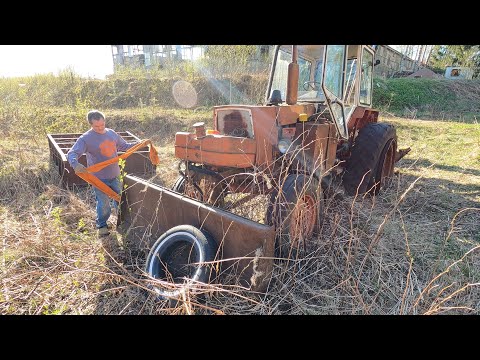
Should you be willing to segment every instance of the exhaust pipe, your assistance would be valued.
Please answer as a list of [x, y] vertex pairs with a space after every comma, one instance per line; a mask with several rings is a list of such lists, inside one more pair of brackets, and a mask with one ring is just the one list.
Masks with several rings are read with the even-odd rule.
[[298, 96], [298, 87], [299, 73], [298, 56], [298, 52], [297, 45], [292, 45], [292, 62], [288, 66], [288, 73], [286, 95], [286, 101], [287, 105], [292, 105], [296, 104]]

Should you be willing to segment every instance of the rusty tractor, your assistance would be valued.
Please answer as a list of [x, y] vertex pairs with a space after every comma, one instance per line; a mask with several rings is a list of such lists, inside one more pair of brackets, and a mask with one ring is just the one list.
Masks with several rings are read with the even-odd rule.
[[213, 112], [213, 130], [205, 130], [205, 123], [196, 123], [194, 132], [177, 132], [175, 140], [175, 156], [181, 160], [180, 175], [172, 189], [203, 202], [228, 209], [234, 204], [226, 204], [225, 199], [228, 194], [239, 193], [247, 194], [235, 206], [259, 194], [269, 194], [270, 198], [265, 223], [276, 226], [279, 235], [276, 248], [283, 254], [296, 248], [313, 234], [321, 222], [324, 190], [340, 173], [346, 193], [351, 195], [369, 192], [375, 194], [390, 183], [394, 170], [394, 164], [409, 151], [397, 149], [396, 128], [390, 124], [378, 122], [379, 111], [372, 109], [372, 95], [374, 60], [374, 47], [367, 45], [293, 45], [276, 46], [264, 106], [235, 105], [215, 106]]
[[[130, 176], [125, 177], [128, 188], [125, 192], [122, 212], [125, 223], [145, 229], [154, 237], [161, 235], [150, 249], [145, 272], [155, 278], [166, 278], [168, 265], [178, 279], [188, 278], [194, 282], [207, 282], [213, 273], [198, 265], [223, 258], [222, 266], [235, 267], [251, 287], [264, 290], [274, 256], [288, 256], [302, 248], [320, 227], [322, 221], [325, 190], [335, 180], [340, 178], [347, 194], [375, 194], [388, 185], [394, 173], [394, 164], [410, 150], [397, 150], [396, 128], [391, 124], [378, 122], [379, 111], [372, 109], [373, 73], [375, 63], [375, 47], [368, 45], [280, 45], [275, 47], [264, 105], [227, 105], [213, 107], [213, 129], [206, 129], [205, 123], [195, 123], [193, 132], [177, 132], [175, 136], [175, 156], [180, 159], [179, 176], [171, 191]], [[260, 195], [268, 199], [264, 220], [252, 221], [231, 213], [234, 209]], [[184, 272], [190, 262], [197, 265]]]

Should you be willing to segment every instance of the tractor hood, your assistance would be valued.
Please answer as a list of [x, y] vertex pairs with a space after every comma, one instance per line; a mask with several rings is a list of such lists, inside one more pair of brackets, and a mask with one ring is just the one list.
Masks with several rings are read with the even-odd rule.
[[175, 156], [180, 159], [186, 160], [196, 163], [224, 167], [247, 168], [262, 164], [272, 159], [273, 153], [272, 147], [278, 143], [279, 127], [296, 123], [301, 113], [312, 115], [315, 109], [313, 104], [306, 104], [302, 105], [259, 106], [237, 105], [215, 106], [213, 117], [214, 129], [205, 129], [205, 123], [194, 124], [194, 132], [177, 132], [175, 140]]

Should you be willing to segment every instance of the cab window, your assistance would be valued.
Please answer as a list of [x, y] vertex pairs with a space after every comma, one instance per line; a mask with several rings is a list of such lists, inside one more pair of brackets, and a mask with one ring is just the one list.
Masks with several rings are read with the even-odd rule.
[[[274, 76], [272, 84], [272, 89], [278, 89], [281, 93], [282, 99], [286, 99], [286, 88], [288, 73], [288, 65], [291, 61], [292, 57], [291, 53], [283, 50], [280, 50], [277, 62], [276, 64]], [[303, 84], [308, 81], [309, 81], [312, 63], [304, 58], [299, 56], [297, 61], [299, 66], [299, 75], [298, 90], [303, 90]]]
[[372, 86], [373, 64], [373, 54], [364, 48], [362, 53], [361, 70], [360, 89], [360, 93], [359, 102], [364, 105], [371, 105], [372, 91]]
[[327, 47], [326, 61], [325, 79], [324, 83], [326, 87], [335, 97], [339, 98], [343, 98], [343, 73], [344, 67], [345, 45], [333, 45]]

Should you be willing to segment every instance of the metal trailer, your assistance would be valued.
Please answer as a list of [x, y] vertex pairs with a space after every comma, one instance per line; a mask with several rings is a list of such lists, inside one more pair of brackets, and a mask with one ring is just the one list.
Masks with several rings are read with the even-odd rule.
[[[88, 185], [85, 181], [76, 175], [73, 169], [68, 162], [66, 155], [77, 140], [83, 134], [79, 133], [64, 133], [62, 134], [47, 134], [48, 141], [50, 152], [50, 158], [57, 167], [63, 183], [65, 187], [80, 186]], [[156, 166], [152, 164], [149, 158], [149, 149], [146, 147], [137, 151], [126, 159], [125, 167], [125, 171], [130, 174], [143, 175], [154, 175], [156, 172]], [[130, 142], [134, 140], [141, 140], [129, 131], [116, 132], [126, 141]], [[85, 153], [79, 158], [79, 162], [87, 166]], [[124, 152], [119, 152], [120, 156]]]

